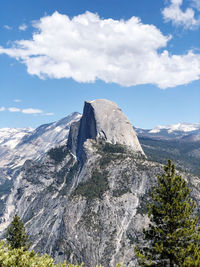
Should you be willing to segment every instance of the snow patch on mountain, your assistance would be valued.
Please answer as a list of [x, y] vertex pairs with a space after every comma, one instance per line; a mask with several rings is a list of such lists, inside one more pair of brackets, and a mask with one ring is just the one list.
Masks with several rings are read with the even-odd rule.
[[30, 134], [35, 130], [32, 128], [1, 128], [0, 131], [0, 146], [6, 147], [10, 149], [14, 149], [25, 135]]
[[176, 123], [178, 124], [174, 124], [165, 126], [158, 126], [153, 129], [150, 130], [149, 133], [158, 133], [162, 130], [167, 130], [168, 133], [172, 133], [176, 131], [181, 131], [187, 133], [198, 130], [200, 130], [200, 123], [193, 123], [195, 124], [189, 123]]
[[28, 128], [24, 129], [6, 128], [0, 129], [0, 168], [4, 169], [13, 169], [22, 166], [26, 160], [31, 159], [35, 160], [40, 158], [44, 156], [47, 151], [56, 146], [62, 145], [67, 142], [69, 131], [71, 124], [81, 119], [81, 114], [74, 112], [68, 116], [58, 121], [51, 123], [43, 125], [35, 129]]

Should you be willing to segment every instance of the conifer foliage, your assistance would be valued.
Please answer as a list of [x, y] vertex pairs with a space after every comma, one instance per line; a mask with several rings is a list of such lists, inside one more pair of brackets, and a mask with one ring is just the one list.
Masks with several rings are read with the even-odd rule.
[[185, 180], [180, 176], [176, 174], [175, 167], [169, 159], [168, 161], [168, 165], [164, 167], [164, 173], [157, 177], [157, 184], [154, 188], [152, 194], [152, 200], [151, 204], [147, 205], [150, 222], [148, 228], [143, 230], [144, 236], [144, 246], [135, 248], [136, 253], [140, 266], [184, 266], [191, 267], [200, 266], [200, 230], [197, 226], [197, 218], [193, 214], [195, 204], [189, 196], [190, 191]]
[[28, 240], [28, 236], [26, 233], [26, 231], [23, 223], [20, 218], [16, 213], [9, 227], [8, 228], [6, 236], [7, 243], [9, 244], [12, 249], [16, 249], [24, 247], [22, 248], [25, 250], [26, 250], [30, 247], [30, 243]]

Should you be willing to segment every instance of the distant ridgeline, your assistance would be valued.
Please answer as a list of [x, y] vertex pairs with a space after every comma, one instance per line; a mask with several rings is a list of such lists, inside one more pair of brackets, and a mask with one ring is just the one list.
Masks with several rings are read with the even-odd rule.
[[143, 149], [146, 154], [151, 160], [156, 161], [161, 163], [165, 163], [168, 158], [172, 159], [178, 169], [184, 171], [193, 173], [199, 176], [200, 174], [200, 163], [199, 165], [200, 157], [200, 123], [193, 124], [185, 123], [180, 123], [175, 125], [163, 126], [159, 126], [154, 129], [150, 130], [145, 130], [137, 128], [133, 128], [136, 130], [138, 137]]
[[168, 158], [172, 159], [175, 164], [176, 164], [177, 168], [183, 171], [188, 172], [194, 173], [196, 175], [200, 176], [200, 142], [182, 142], [175, 140], [155, 140], [150, 138], [140, 137], [139, 136], [139, 140], [144, 151], [148, 158], [154, 161], [156, 161], [164, 164]]

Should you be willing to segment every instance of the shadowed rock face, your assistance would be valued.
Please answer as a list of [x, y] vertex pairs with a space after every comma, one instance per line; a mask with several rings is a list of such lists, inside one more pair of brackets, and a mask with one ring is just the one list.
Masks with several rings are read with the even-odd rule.
[[83, 147], [84, 143], [87, 139], [103, 139], [107, 142], [114, 144], [121, 144], [126, 146], [133, 151], [139, 153], [144, 154], [137, 137], [135, 132], [131, 124], [120, 108], [114, 103], [108, 100], [100, 99], [92, 101], [86, 101], [85, 104], [82, 119], [81, 117], [80, 123], [77, 123], [71, 126], [68, 142], [68, 148], [76, 155], [78, 159], [84, 159], [84, 151]]

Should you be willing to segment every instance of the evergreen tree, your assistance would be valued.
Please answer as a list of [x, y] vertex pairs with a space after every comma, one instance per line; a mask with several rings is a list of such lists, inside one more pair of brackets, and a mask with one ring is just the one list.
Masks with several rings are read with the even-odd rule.
[[178, 175], [176, 175], [175, 167], [169, 159], [168, 161], [168, 165], [164, 167], [164, 173], [157, 177], [157, 184], [154, 188], [152, 194], [152, 202], [147, 206], [148, 210], [148, 216], [150, 220], [148, 228], [143, 230], [145, 242], [144, 246], [142, 248], [136, 247], [135, 250], [138, 257], [139, 265], [142, 266], [184, 266], [191, 267], [200, 266], [200, 229], [197, 225], [197, 218], [193, 214], [195, 204], [189, 196], [190, 191], [185, 181]]
[[16, 249], [24, 247], [22, 248], [25, 250], [26, 250], [30, 247], [30, 243], [28, 240], [28, 236], [26, 233], [26, 231], [23, 223], [20, 218], [16, 213], [9, 227], [8, 228], [6, 236], [7, 243], [9, 244], [12, 249]]

